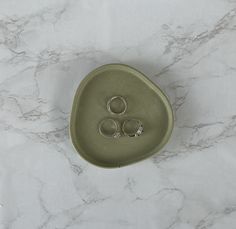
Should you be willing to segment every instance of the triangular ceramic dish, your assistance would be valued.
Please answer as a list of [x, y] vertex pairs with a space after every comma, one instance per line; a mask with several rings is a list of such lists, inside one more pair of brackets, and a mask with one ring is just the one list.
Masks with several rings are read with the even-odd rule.
[[132, 163], [143, 159], [159, 151], [167, 142], [171, 134], [173, 127], [173, 113], [169, 102], [167, 98], [161, 90], [143, 74], [135, 69], [123, 64], [109, 64], [100, 67], [91, 72], [83, 79], [76, 92], [73, 103], [70, 124], [70, 133], [73, 145], [83, 158], [96, 165], [104, 167], [118, 167]]

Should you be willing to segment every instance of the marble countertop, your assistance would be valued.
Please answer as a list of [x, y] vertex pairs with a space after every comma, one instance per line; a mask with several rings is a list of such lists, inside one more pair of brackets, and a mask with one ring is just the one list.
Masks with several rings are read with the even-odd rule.
[[[89, 0], [22, 0], [0, 1], [0, 229], [7, 229], [123, 229], [236, 229], [236, 0], [177, 0], [173, 1], [155, 0], [140, 1], [108, 0], [95, 1]], [[164, 90], [170, 99], [175, 115], [175, 127], [170, 141], [160, 153], [133, 165], [117, 169], [103, 169], [88, 163], [79, 156], [73, 148], [68, 135], [68, 124], [73, 96], [78, 85], [85, 75], [95, 67], [112, 62], [128, 64], [145, 73]]]

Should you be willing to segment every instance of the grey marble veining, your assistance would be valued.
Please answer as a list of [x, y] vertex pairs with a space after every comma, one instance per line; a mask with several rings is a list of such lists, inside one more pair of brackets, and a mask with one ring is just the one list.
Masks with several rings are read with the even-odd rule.
[[[236, 223], [236, 48], [236, 1], [232, 0], [182, 0], [170, 1], [154, 0], [142, 1], [106, 0], [96, 1], [86, 0], [14, 1], [0, 1], [0, 229], [84, 229], [98, 228], [173, 229], [236, 229]], [[170, 141], [162, 151], [150, 158], [136, 164], [118, 169], [102, 169], [85, 162], [73, 149], [68, 134], [68, 125], [72, 101], [76, 88], [85, 75], [97, 66], [112, 62], [125, 63], [135, 67], [146, 74], [166, 92], [173, 106], [175, 117], [175, 127]]]

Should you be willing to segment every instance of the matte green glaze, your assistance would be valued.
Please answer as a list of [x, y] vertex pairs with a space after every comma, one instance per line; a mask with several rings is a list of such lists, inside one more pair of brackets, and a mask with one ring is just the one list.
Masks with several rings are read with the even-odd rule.
[[[167, 98], [161, 90], [143, 74], [135, 69], [123, 64], [109, 64], [100, 67], [91, 72], [88, 76], [85, 77], [79, 86], [75, 95], [72, 110], [70, 124], [70, 132], [72, 141], [75, 148], [80, 154], [80, 155], [93, 164], [104, 167], [118, 167], [132, 163], [143, 159], [159, 151], [167, 142], [171, 134], [173, 127], [173, 115], [172, 110]], [[124, 121], [131, 119], [140, 120], [143, 125], [144, 132], [139, 137], [131, 137], [123, 135], [121, 127]], [[127, 108], [124, 113], [116, 114], [108, 111], [108, 101], [114, 96], [122, 96], [127, 104]], [[101, 133], [105, 131], [112, 134], [115, 133], [116, 123], [118, 123], [117, 131], [122, 132], [115, 137], [107, 137]], [[104, 119], [113, 119], [115, 123], [109, 122], [105, 123], [102, 127], [99, 126]], [[118, 109], [124, 110], [122, 102], [116, 101], [117, 104], [120, 103]], [[111, 130], [109, 130], [109, 123], [111, 123]], [[104, 129], [99, 132], [99, 127]]]

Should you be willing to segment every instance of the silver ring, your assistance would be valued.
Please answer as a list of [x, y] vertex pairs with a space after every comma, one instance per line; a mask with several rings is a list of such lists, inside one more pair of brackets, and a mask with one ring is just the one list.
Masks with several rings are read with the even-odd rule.
[[112, 114], [121, 115], [125, 113], [127, 109], [127, 103], [125, 99], [121, 96], [114, 96], [110, 98], [107, 103], [107, 110]]
[[143, 132], [143, 125], [141, 121], [136, 119], [128, 119], [124, 121], [122, 125], [122, 132], [123, 132], [125, 136], [132, 137], [136, 137], [140, 136]]
[[113, 119], [107, 118], [109, 119], [105, 119], [100, 122], [99, 125], [98, 130], [99, 128], [99, 132], [102, 136], [110, 138], [119, 138], [121, 135], [120, 130], [120, 126], [119, 122]]

